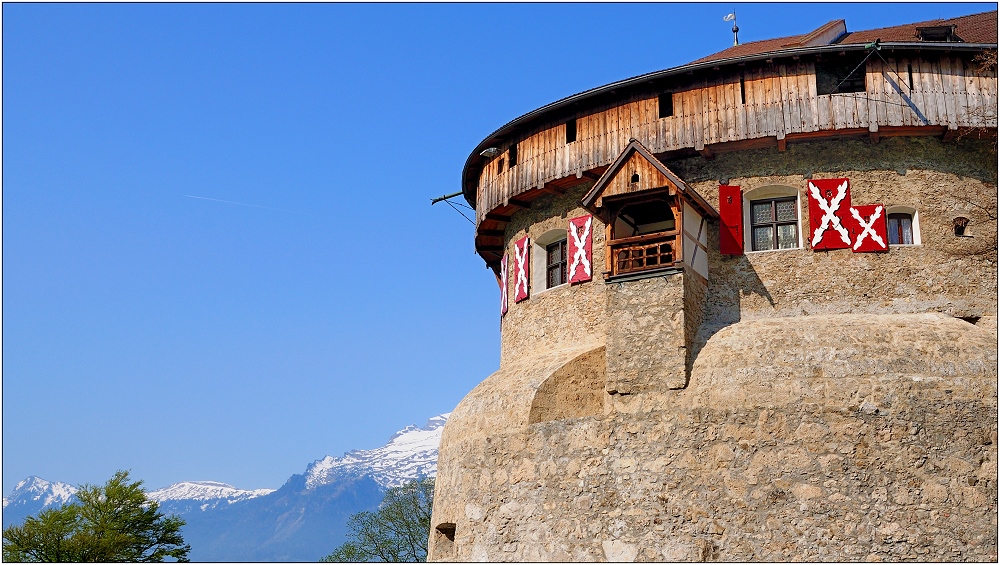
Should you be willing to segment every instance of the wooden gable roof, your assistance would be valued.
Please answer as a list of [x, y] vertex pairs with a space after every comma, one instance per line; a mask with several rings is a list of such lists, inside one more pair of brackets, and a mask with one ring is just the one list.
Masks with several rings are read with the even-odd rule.
[[672, 196], [678, 194], [708, 218], [718, 218], [718, 212], [694, 190], [668, 168], [637, 140], [633, 138], [619, 156], [607, 169], [581, 201], [583, 206], [596, 214], [601, 215], [600, 211], [604, 205], [603, 198], [666, 188]]

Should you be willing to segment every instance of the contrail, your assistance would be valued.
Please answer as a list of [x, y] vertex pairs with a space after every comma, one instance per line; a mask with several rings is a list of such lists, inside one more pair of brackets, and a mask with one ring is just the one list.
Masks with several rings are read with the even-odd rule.
[[190, 195], [183, 195], [186, 197], [197, 199], [206, 200], [225, 203], [237, 205], [257, 208], [280, 211], [285, 212], [286, 210], [244, 203], [213, 198]]

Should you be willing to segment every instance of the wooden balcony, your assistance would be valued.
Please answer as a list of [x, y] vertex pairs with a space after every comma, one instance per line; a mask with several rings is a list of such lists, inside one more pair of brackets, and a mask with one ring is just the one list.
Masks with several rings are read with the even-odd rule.
[[663, 269], [672, 267], [682, 259], [677, 229], [669, 231], [618, 239], [610, 241], [607, 246], [605, 279], [610, 279], [618, 276]]

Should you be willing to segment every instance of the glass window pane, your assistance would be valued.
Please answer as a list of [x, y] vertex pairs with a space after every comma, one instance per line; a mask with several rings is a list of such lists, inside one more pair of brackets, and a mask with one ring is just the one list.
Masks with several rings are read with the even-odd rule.
[[888, 235], [890, 244], [900, 244], [899, 229], [899, 219], [890, 217], [888, 220]]
[[[776, 210], [776, 221], [795, 221], [797, 217], [795, 206], [796, 202], [794, 201], [781, 201], [775, 202]], [[779, 241], [780, 239], [780, 232], [779, 234]]]
[[912, 233], [911, 220], [908, 216], [900, 219], [902, 235], [904, 244], [913, 244]]
[[774, 249], [773, 240], [773, 228], [770, 226], [766, 226], [762, 227], [754, 227], [752, 232], [753, 236], [753, 250], [757, 251], [762, 250], [769, 250]]
[[796, 232], [796, 224], [790, 224], [786, 225], [778, 225], [778, 249], [790, 249], [798, 247], [798, 238]]
[[770, 222], [772, 221], [771, 206], [771, 201], [760, 203], [752, 203], [752, 223], [757, 224]]

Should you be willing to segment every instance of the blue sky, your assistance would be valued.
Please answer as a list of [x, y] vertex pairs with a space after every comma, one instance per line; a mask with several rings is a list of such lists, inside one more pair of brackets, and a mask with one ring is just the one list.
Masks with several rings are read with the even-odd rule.
[[3, 493], [30, 474], [74, 484], [102, 482], [122, 467], [154, 489], [182, 480], [218, 480], [244, 488], [276, 488], [316, 458], [383, 444], [396, 429], [452, 409], [466, 393], [498, 366], [499, 328], [496, 281], [473, 251], [471, 225], [444, 205], [429, 206], [429, 198], [460, 190], [459, 177], [468, 152], [498, 126], [546, 103], [615, 80], [683, 64], [732, 45], [731, 25], [721, 19], [736, 6], [742, 42], [807, 32], [837, 17], [856, 30], [987, 11], [997, 4], [422, 4], [418, 5], [260, 4], [3, 4]]

